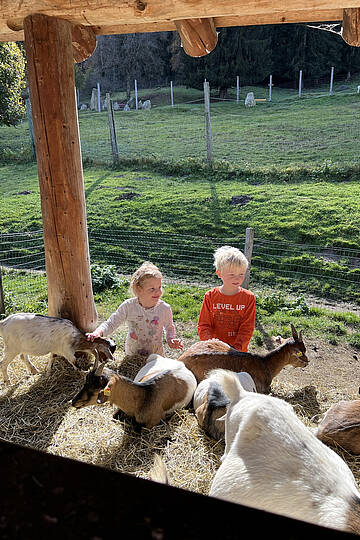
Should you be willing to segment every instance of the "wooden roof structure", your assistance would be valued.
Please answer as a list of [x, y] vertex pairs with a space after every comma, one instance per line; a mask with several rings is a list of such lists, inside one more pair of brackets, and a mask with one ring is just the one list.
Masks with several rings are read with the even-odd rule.
[[69, 318], [81, 329], [91, 331], [97, 324], [97, 315], [92, 292], [81, 152], [74, 87], [74, 75], [73, 64], [89, 58], [95, 49], [97, 35], [178, 30], [185, 50], [191, 56], [203, 56], [212, 51], [217, 45], [217, 27], [310, 22], [342, 22], [342, 36], [349, 45], [360, 46], [360, 0], [282, 0], [278, 2], [271, 0], [0, 0], [0, 41], [25, 41], [40, 189], [48, 286], [48, 314]]

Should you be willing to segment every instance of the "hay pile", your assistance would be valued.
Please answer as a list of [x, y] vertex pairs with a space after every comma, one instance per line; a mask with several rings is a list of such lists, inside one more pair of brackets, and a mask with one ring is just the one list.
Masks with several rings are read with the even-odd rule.
[[[137, 431], [132, 421], [125, 417], [114, 421], [112, 407], [108, 404], [77, 409], [71, 407], [71, 400], [83, 384], [84, 376], [76, 371], [64, 360], [57, 359], [49, 376], [45, 375], [47, 357], [32, 359], [41, 373], [29, 377], [21, 361], [17, 360], [10, 364], [9, 374], [14, 386], [7, 387], [0, 381], [0, 438], [26, 446], [145, 478], [149, 477], [155, 453], [161, 454], [167, 466], [171, 483], [176, 486], [207, 495], [212, 478], [219, 467], [225, 444], [208, 438], [198, 426], [193, 411], [189, 409], [178, 411], [170, 419], [151, 429]], [[339, 400], [339, 396], [309, 387], [302, 388], [275, 380], [273, 384], [273, 394], [291, 403], [301, 420], [309, 427], [315, 427], [317, 418], [333, 403]], [[118, 368], [122, 374], [133, 377], [141, 365], [135, 360], [129, 361], [118, 351], [115, 362], [108, 366]], [[341, 449], [336, 449], [352, 470], [360, 487], [359, 458], [348, 454]], [[0, 343], [0, 357], [3, 356]]]

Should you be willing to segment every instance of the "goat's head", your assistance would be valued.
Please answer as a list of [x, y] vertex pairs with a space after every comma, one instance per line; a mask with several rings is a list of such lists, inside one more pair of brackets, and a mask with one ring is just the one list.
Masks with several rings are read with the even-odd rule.
[[306, 348], [302, 338], [302, 331], [298, 334], [293, 324], [291, 324], [292, 333], [292, 337], [287, 342], [289, 346], [289, 351], [290, 355], [289, 360], [289, 364], [295, 367], [305, 367], [309, 364], [309, 360], [306, 355]]
[[116, 349], [116, 343], [110, 338], [106, 338], [98, 337], [94, 339], [94, 343], [95, 349], [98, 353], [100, 362], [105, 362], [109, 360], [113, 360], [113, 354]]
[[106, 401], [103, 391], [114, 372], [109, 369], [104, 367], [105, 363], [96, 364], [94, 368], [87, 373], [84, 385], [72, 401], [72, 406], [79, 408], [99, 403]]

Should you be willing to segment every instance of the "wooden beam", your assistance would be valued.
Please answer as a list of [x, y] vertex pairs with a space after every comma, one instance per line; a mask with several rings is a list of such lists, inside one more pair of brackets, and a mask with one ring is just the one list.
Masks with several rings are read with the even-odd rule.
[[[9, 33], [9, 28], [16, 28], [20, 33], [23, 19], [34, 12], [67, 20], [74, 25], [81, 25], [101, 28], [126, 25], [133, 25], [140, 28], [142, 24], [154, 25], [153, 32], [158, 24], [167, 25], [169, 21], [200, 18], [211, 18], [252, 17], [256, 20], [259, 15], [266, 16], [282, 16], [286, 18], [294, 14], [292, 22], [301, 22], [302, 12], [308, 12], [307, 18], [312, 22], [320, 22], [324, 20], [335, 20], [331, 17], [319, 18], [318, 12], [327, 12], [360, 7], [360, 0], [301, 0], [288, 0], [279, 4], [271, 0], [207, 0], [170, 0], [166, 2], [162, 0], [99, 0], [64, 0], [60, 1], [44, 0], [1, 0], [0, 5], [0, 40], [4, 40], [3, 36]], [[266, 24], [262, 22], [257, 24]]]
[[342, 37], [346, 43], [352, 46], [360, 47], [360, 8], [354, 8], [352, 9], [344, 9], [343, 14], [343, 20]]
[[[307, 10], [270, 13], [254, 15], [219, 17], [214, 18], [216, 28], [239, 26], [268, 25], [266, 24], [290, 24], [295, 23], [331, 21], [335, 22], [343, 20], [343, 9], [335, 10], [320, 10], [315, 12]], [[138, 33], [149, 32], [176, 31], [176, 27], [174, 21], [163, 21], [148, 23], [140, 22], [136, 24], [115, 24], [90, 27], [96, 35], [108, 35]], [[0, 21], [0, 41], [24, 41], [24, 34], [22, 30], [14, 31], [10, 31], [7, 27], [2, 34]]]
[[174, 21], [181, 38], [182, 46], [187, 54], [193, 57], [200, 57], [208, 54], [216, 47], [218, 39], [214, 19], [210, 18], [208, 19], [196, 19], [180, 20]]
[[90, 331], [96, 326], [97, 315], [93, 299], [90, 271], [88, 239], [81, 155], [75, 96], [72, 39], [72, 27], [69, 22], [37, 14], [26, 17], [24, 27], [27, 59], [40, 189], [44, 236], [46, 268], [48, 284], [48, 311], [50, 315], [69, 318], [82, 330]]
[[73, 55], [75, 63], [81, 62], [85, 60], [91, 56], [95, 50], [97, 42], [96, 37], [91, 27], [86, 27], [81, 25], [77, 25], [72, 27], [72, 35]]

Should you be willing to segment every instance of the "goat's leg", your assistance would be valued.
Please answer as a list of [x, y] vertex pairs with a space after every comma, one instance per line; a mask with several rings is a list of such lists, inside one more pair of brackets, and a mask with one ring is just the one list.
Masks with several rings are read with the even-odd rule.
[[38, 369], [34, 366], [30, 360], [28, 355], [26, 354], [21, 353], [20, 356], [20, 357], [26, 366], [26, 367], [31, 374], [35, 374], [39, 373]]
[[10, 383], [8, 375], [8, 364], [18, 355], [14, 354], [11, 354], [5, 350], [4, 357], [2, 361], [0, 363], [0, 368], [2, 372], [5, 384], [7, 385]]

